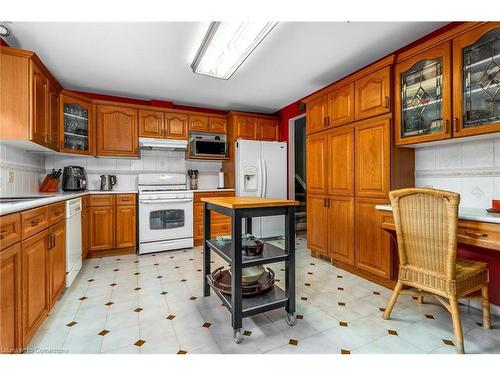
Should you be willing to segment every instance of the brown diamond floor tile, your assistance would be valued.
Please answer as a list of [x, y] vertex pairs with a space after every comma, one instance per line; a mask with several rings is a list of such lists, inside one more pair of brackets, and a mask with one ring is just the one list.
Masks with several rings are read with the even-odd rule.
[[337, 275], [337, 278], [343, 278], [343, 276], [341, 275]]
[[98, 266], [93, 267], [96, 269], [100, 267]]
[[179, 269], [180, 267], [179, 266], [175, 266], [174, 269]]
[[155, 262], [154, 266], [158, 266], [160, 264], [156, 263]]
[[309, 275], [313, 275], [313, 272], [308, 272]]
[[180, 349], [182, 350], [180, 350], [175, 354], [187, 354], [187, 351]]
[[393, 330], [388, 330], [389, 335], [393, 335], [397, 336], [398, 335], [397, 331]]
[[164, 295], [165, 295], [169, 292], [164, 291], [159, 294]]
[[203, 271], [200, 269], [195, 270], [198, 272], [199, 272]]
[[454, 343], [450, 340], [446, 339], [442, 339], [443, 343], [450, 346], [454, 346]]
[[348, 323], [346, 322], [341, 321], [340, 323], [339, 321], [339, 325], [343, 327], [348, 327]]
[[89, 279], [88, 282], [92, 282], [96, 280], [94, 279]]
[[376, 291], [373, 291], [373, 294], [376, 295], [380, 295], [380, 292]]
[[304, 318], [304, 316], [303, 315], [297, 314], [296, 317], [296, 319], [303, 320]]
[[480, 326], [478, 327], [483, 327], [483, 323], [481, 322], [476, 322], [476, 325]]
[[337, 288], [339, 291], [343, 291], [345, 289], [343, 287], [339, 287]]
[[104, 336], [110, 332], [111, 331], [106, 330], [102, 330], [102, 331], [98, 333], [99, 334], [97, 335]]
[[301, 297], [301, 300], [306, 301], [307, 301], [307, 297]]
[[115, 269], [112, 271], [116, 272], [120, 270], [119, 269]]
[[249, 336], [253, 333], [250, 331], [246, 330], [243, 332], [243, 336]]
[[310, 263], [310, 265], [314, 266], [316, 264], [314, 263]]
[[112, 287], [118, 285], [116, 283], [113, 283], [109, 285], [112, 286]]
[[139, 261], [137, 260], [135, 261], [133, 262], [135, 263], [139, 263]]
[[78, 323], [74, 321], [71, 322], [65, 325], [68, 327], [72, 327]]
[[140, 272], [136, 272], [136, 273], [133, 274], [135, 275], [140, 275]]
[[166, 319], [171, 320], [173, 320], [175, 317], [175, 315], [170, 315], [166, 317]]
[[108, 302], [104, 305], [109, 306], [110, 306], [114, 304], [114, 303], [110, 301], [111, 302]]
[[338, 302], [338, 305], [341, 306], [346, 306], [346, 303], [344, 302]]
[[290, 346], [291, 345], [297, 346], [298, 344], [298, 340], [294, 339], [290, 339], [289, 342]]
[[80, 301], [83, 301], [89, 298], [85, 296], [81, 296], [83, 297], [79, 298]]
[[179, 280], [182, 282], [186, 282], [188, 280], [184, 279]]
[[341, 354], [351, 354], [350, 350], [342, 349], [341, 350]]
[[378, 309], [382, 312], [385, 312], [386, 309], [382, 307], [381, 307]]
[[144, 309], [140, 308], [137, 308], [133, 311], [138, 312], [140, 312]]
[[275, 279], [276, 282], [280, 282], [280, 279]]
[[202, 327], [207, 328], [209, 328], [211, 325], [211, 323], [205, 322], [202, 326]]
[[137, 291], [142, 290], [140, 289], [142, 288], [138, 287], [133, 290]]
[[311, 284], [309, 283], [305, 283], [305, 286], [311, 286]]
[[146, 341], [145, 341], [141, 339], [140, 339], [134, 343], [135, 346], [139, 346], [139, 347], [143, 345]]
[[429, 314], [425, 314], [425, 317], [428, 319], [435, 319], [434, 316]]
[[197, 299], [198, 298], [193, 296], [189, 298], [189, 300], [193, 300], [193, 301]]
[[163, 276], [160, 275], [155, 278], [160, 279], [163, 277]]

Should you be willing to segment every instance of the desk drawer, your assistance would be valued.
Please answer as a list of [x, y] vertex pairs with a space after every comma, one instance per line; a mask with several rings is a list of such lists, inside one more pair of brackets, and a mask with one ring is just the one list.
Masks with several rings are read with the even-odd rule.
[[105, 194], [101, 195], [91, 195], [90, 198], [90, 207], [107, 206], [113, 206], [115, 201], [115, 199], [114, 195], [110, 194]]
[[21, 240], [21, 217], [20, 213], [15, 213], [8, 215], [2, 216], [0, 219], [0, 249], [4, 249], [13, 244]]
[[459, 220], [457, 234], [458, 242], [485, 248], [500, 250], [500, 224], [496, 224], [463, 220]]
[[48, 206], [41, 207], [22, 212], [21, 215], [22, 237], [23, 240], [28, 238], [37, 233], [47, 228], [49, 224]]
[[65, 219], [65, 213], [66, 215], [65, 208], [66, 202], [62, 201], [64, 202], [55, 203], [48, 206], [49, 222], [49, 226], [50, 226], [59, 222]]

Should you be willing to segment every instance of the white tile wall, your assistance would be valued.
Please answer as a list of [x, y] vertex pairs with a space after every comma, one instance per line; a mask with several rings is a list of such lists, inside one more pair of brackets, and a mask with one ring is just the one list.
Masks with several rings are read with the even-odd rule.
[[461, 196], [461, 207], [490, 208], [492, 199], [500, 199], [500, 138], [494, 138], [483, 140], [467, 140], [462, 143], [444, 144], [415, 149], [415, 164], [416, 186], [423, 187], [431, 187], [459, 192]]
[[221, 162], [213, 161], [195, 161], [185, 160], [185, 156], [184, 152], [167, 151], [155, 151], [143, 150], [140, 159], [106, 158], [85, 157], [56, 154], [45, 157], [45, 169], [50, 171], [53, 168], [62, 168], [69, 165], [75, 165], [84, 167], [87, 171], [88, 185], [91, 190], [99, 189], [100, 185], [100, 174], [113, 174], [117, 175], [117, 181], [116, 190], [133, 190], [137, 189], [137, 175], [143, 173], [180, 172], [184, 173], [189, 169], [198, 169], [200, 172], [198, 185], [200, 189], [207, 189], [216, 188], [218, 180], [217, 175], [221, 167]]
[[[2, 143], [0, 146], [0, 196], [5, 197], [17, 195], [24, 195], [33, 194], [38, 192], [39, 185], [45, 174], [45, 163], [43, 154], [26, 152], [16, 147]], [[13, 182], [9, 182], [9, 172], [13, 172], [14, 178]]]

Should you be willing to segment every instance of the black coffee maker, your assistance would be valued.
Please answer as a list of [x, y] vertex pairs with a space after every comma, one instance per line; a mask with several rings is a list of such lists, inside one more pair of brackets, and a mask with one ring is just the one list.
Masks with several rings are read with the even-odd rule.
[[62, 191], [82, 191], [86, 190], [87, 184], [87, 178], [86, 173], [84, 168], [79, 166], [68, 166], [64, 168], [63, 172], [62, 185]]

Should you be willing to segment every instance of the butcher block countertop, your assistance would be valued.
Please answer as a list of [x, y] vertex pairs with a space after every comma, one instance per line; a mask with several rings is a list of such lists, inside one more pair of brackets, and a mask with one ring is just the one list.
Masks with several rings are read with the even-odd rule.
[[251, 197], [206, 197], [201, 199], [201, 201], [215, 205], [225, 207], [231, 209], [259, 208], [266, 207], [295, 206], [299, 205], [299, 202], [294, 200], [276, 199], [269, 198]]

